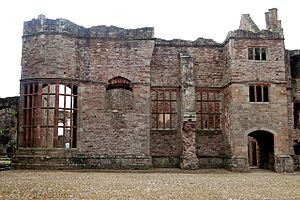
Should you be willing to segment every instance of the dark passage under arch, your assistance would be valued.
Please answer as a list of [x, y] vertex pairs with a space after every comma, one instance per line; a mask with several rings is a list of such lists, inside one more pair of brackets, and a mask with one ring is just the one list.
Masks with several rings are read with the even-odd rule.
[[266, 131], [255, 131], [249, 134], [248, 135], [248, 160], [250, 167], [255, 166], [259, 168], [264, 169], [274, 170], [274, 136], [273, 134]]

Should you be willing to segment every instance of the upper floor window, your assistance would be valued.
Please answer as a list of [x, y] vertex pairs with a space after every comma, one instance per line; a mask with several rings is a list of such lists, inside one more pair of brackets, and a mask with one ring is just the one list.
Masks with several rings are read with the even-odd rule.
[[267, 85], [250, 85], [249, 88], [249, 101], [252, 102], [269, 102], [269, 86]]
[[263, 47], [257, 47], [253, 48], [248, 48], [248, 60], [252, 60], [265, 61], [267, 60], [267, 48]]

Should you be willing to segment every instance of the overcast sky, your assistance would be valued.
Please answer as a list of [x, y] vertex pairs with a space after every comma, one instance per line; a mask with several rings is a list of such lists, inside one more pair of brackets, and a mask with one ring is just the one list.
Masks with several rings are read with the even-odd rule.
[[125, 28], [154, 27], [155, 37], [159, 38], [170, 39], [177, 38], [190, 40], [194, 40], [200, 37], [213, 39], [218, 42], [223, 42], [228, 32], [232, 30], [238, 29], [241, 14], [249, 13], [260, 29], [265, 29], [265, 20], [264, 13], [270, 8], [278, 7], [278, 15], [284, 29], [285, 38], [285, 44], [287, 49], [300, 49], [300, 26], [299, 28], [300, 15], [299, 8], [300, 4], [300, 0], [207, 0], [117, 0], [86, 0], [82, 1], [74, 0], [5, 0], [0, 2], [0, 45], [0, 97], [14, 96], [19, 95], [19, 85], [21, 66], [22, 29], [24, 21], [28, 21], [42, 14], [51, 19], [64, 18], [84, 27], [88, 27], [100, 25], [113, 25]]

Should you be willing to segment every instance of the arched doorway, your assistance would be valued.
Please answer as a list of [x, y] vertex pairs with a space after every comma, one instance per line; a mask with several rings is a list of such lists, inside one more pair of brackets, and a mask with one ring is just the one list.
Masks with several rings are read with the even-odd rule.
[[257, 167], [263, 169], [275, 170], [274, 169], [274, 136], [273, 134], [266, 131], [255, 131], [248, 134], [248, 160], [250, 167]]

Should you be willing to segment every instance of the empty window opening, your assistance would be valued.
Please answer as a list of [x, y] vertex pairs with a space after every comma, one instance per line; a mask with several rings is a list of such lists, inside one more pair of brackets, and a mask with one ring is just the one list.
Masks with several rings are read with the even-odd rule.
[[23, 84], [22, 97], [23, 104], [21, 105], [23, 110], [22, 125], [24, 132], [21, 146], [26, 147], [53, 148], [76, 148], [77, 116], [77, 86], [60, 84], [61, 83], [40, 83], [34, 84]]
[[262, 87], [261, 86], [257, 86], [256, 89], [256, 102], [262, 102], [262, 95], [263, 97], [262, 91]]
[[255, 102], [255, 89], [254, 88], [256, 87], [252, 86], [249, 86], [249, 94], [250, 102]]
[[294, 120], [294, 128], [296, 129], [300, 129], [300, 116], [299, 118], [300, 114], [300, 103], [296, 103], [295, 101], [294, 106], [294, 110], [293, 108], [294, 112], [293, 114]]
[[252, 60], [263, 61], [267, 60], [267, 48], [255, 47], [257, 48], [248, 48], [248, 60]]
[[249, 101], [252, 102], [269, 102], [269, 86], [267, 85], [250, 85], [249, 88]]
[[295, 145], [293, 146], [294, 148], [294, 154], [296, 155], [300, 155], [300, 142], [299, 141], [295, 141]]
[[221, 129], [221, 100], [222, 94], [221, 96], [221, 91], [217, 89], [206, 89], [200, 88], [202, 89], [196, 89], [196, 112], [197, 116], [196, 127], [197, 129], [210, 130], [217, 130]]
[[157, 88], [151, 88], [151, 128], [154, 129], [177, 129], [177, 89]]
[[263, 86], [263, 102], [269, 102], [269, 87], [267, 86]]
[[291, 77], [294, 78], [300, 78], [300, 55], [294, 55], [296, 56], [292, 56], [290, 59]]

